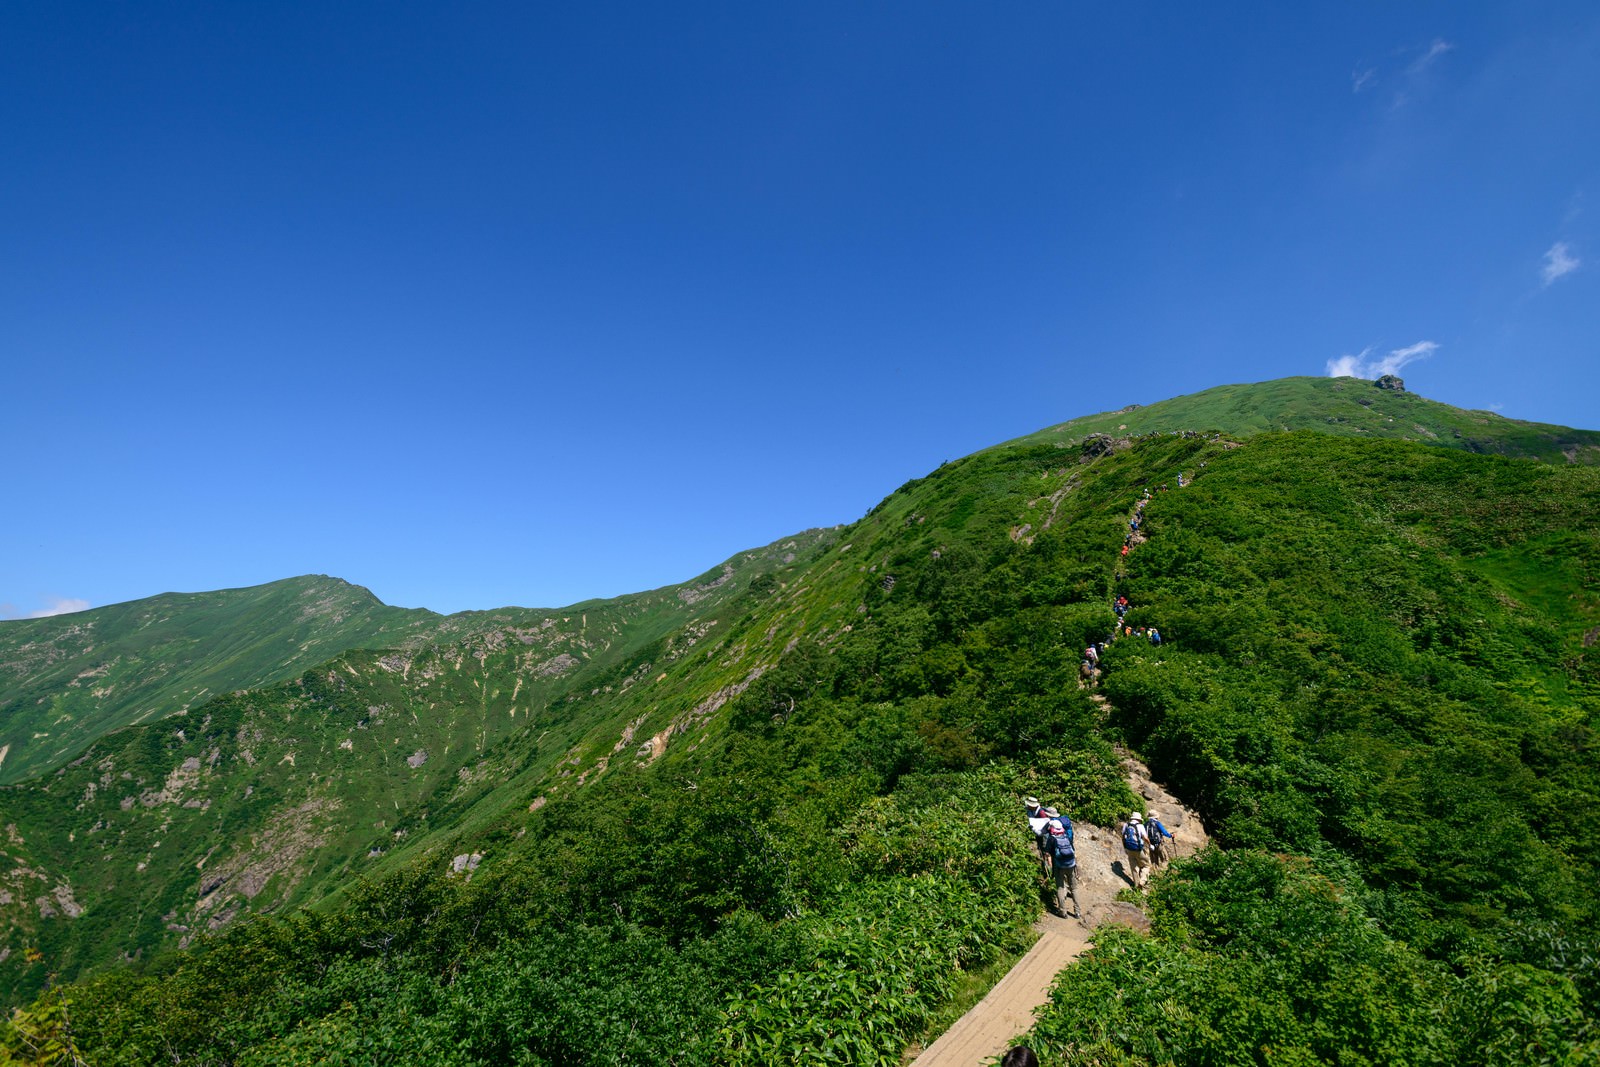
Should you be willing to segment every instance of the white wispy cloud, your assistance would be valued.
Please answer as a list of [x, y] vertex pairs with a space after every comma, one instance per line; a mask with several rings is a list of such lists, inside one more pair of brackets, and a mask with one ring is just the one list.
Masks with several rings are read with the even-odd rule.
[[1410, 74], [1420, 74], [1441, 57], [1454, 49], [1454, 45], [1450, 42], [1440, 39], [1435, 39], [1426, 50], [1423, 55], [1411, 63], [1407, 69]]
[[[1424, 49], [1395, 74], [1384, 77], [1384, 83], [1394, 88], [1389, 100], [1390, 112], [1398, 111], [1431, 94], [1436, 86], [1433, 69], [1441, 57], [1454, 50], [1454, 44], [1441, 38], [1436, 38]], [[1378, 72], [1375, 68], [1365, 73], [1356, 84], [1356, 92], [1377, 82]], [[1413, 54], [1414, 49], [1400, 51], [1401, 56]]]
[[43, 618], [82, 611], [91, 607], [90, 603], [86, 600], [75, 598], [50, 597], [46, 599], [47, 607], [30, 613], [28, 618]]
[[1582, 261], [1572, 253], [1567, 243], [1563, 241], [1557, 241], [1545, 252], [1541, 275], [1543, 285], [1548, 286], [1560, 278], [1578, 269], [1581, 265]]
[[1371, 87], [1375, 81], [1378, 73], [1375, 68], [1367, 67], [1361, 67], [1351, 72], [1352, 93], [1359, 93]]
[[1421, 341], [1410, 346], [1393, 350], [1382, 356], [1374, 357], [1372, 345], [1354, 355], [1347, 354], [1327, 361], [1326, 368], [1328, 376], [1373, 379], [1389, 374], [1394, 374], [1409, 363], [1429, 356], [1440, 347], [1435, 341]]

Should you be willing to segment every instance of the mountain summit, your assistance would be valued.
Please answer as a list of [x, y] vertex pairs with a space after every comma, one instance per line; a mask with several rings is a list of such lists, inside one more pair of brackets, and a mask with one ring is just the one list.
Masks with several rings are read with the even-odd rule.
[[1510, 419], [1490, 411], [1462, 410], [1392, 386], [1401, 380], [1389, 375], [1375, 382], [1353, 378], [1293, 377], [1246, 385], [1226, 385], [1155, 403], [1075, 418], [1009, 443], [1076, 442], [1093, 433], [1134, 435], [1189, 430], [1217, 430], [1238, 438], [1264, 432], [1306, 430], [1339, 436], [1415, 441], [1481, 453], [1585, 465], [1600, 465], [1600, 432]]

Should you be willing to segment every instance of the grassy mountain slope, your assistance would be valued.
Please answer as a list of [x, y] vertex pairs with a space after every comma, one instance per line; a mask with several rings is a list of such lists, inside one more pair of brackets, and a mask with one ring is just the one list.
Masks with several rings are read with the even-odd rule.
[[[389, 607], [363, 588], [326, 576], [305, 576], [256, 587], [195, 594], [169, 594], [58, 617], [0, 622], [0, 783], [16, 782], [62, 765], [98, 737], [129, 724], [181, 714], [215, 697], [283, 682], [352, 648], [407, 650], [454, 643], [500, 630], [538, 628], [586, 607], [471, 611], [442, 616], [427, 610]], [[774, 555], [771, 547], [747, 553], [685, 585], [616, 599], [630, 634], [607, 636], [606, 643], [653, 640], [704, 596], [710, 596], [753, 561]]]
[[[1154, 937], [1106, 944], [1039, 1035], [1059, 1056], [1092, 1052], [1106, 1062], [1249, 1061], [1264, 1047], [1287, 1063], [1358, 1054], [1384, 1062], [1520, 1062], [1479, 1054], [1489, 1044], [1582, 1057], [1600, 1016], [1594, 830], [1576, 816], [1600, 799], [1593, 716], [1600, 707], [1600, 472], [1348, 435], [1259, 433], [1240, 442], [1163, 433], [1104, 454], [1067, 449], [1050, 432], [957, 461], [902, 487], [858, 523], [715, 588], [682, 616], [657, 603], [646, 642], [611, 601], [523, 640], [510, 632], [404, 653], [352, 652], [297, 678], [104, 738], [74, 767], [0, 792], [9, 933], [0, 966], [19, 989], [175, 944], [233, 914], [197, 951], [96, 978], [70, 992], [82, 1039], [115, 1061], [376, 1062], [402, 1047], [419, 1063], [897, 1061], [904, 1044], [1017, 934], [1038, 899], [1012, 809], [1019, 792], [1036, 792], [1101, 825], [1137, 802], [1121, 784], [1112, 745], [1130, 744], [1216, 827], [1229, 852], [1171, 873], [1154, 893]], [[1107, 632], [1116, 591], [1133, 598], [1132, 625], [1159, 625], [1166, 645], [1117, 640], [1106, 658], [1106, 712], [1076, 685], [1079, 648]], [[1184, 472], [1191, 485], [1154, 495], [1143, 513], [1148, 541], [1120, 554], [1133, 502]], [[1172, 1026], [1148, 1027], [1149, 1000], [1100, 993], [1155, 989]], [[237, 918], [320, 898], [319, 909], [260, 924]], [[580, 666], [541, 675], [564, 652]]]
[[1016, 443], [1058, 443], [1075, 445], [1092, 433], [1120, 436], [1187, 430], [1218, 430], [1236, 437], [1271, 431], [1308, 430], [1338, 436], [1407, 440], [1483, 453], [1539, 459], [1556, 464], [1600, 465], [1600, 432], [1508, 419], [1494, 412], [1463, 410], [1428, 399], [1416, 393], [1378, 389], [1371, 382], [1353, 378], [1294, 377], [1246, 385], [1225, 385], [1151, 404], [1076, 418], [1020, 439]]
[[[158, 944], [182, 944], [243, 914], [318, 898], [354, 874], [380, 867], [384, 855], [431, 831], [429, 811], [523, 772], [560, 779], [555, 760], [586, 763], [585, 731], [606, 720], [611, 694], [653, 681], [632, 666], [644, 649], [665, 668], [716, 625], [716, 612], [829, 543], [831, 532], [814, 531], [738, 556], [693, 583], [554, 612], [501, 611], [427, 620], [433, 633], [466, 633], [459, 641], [383, 651], [353, 649], [286, 682], [228, 694], [157, 722], [109, 733], [55, 773], [0, 790], [0, 811], [14, 830], [4, 852], [15, 864], [0, 874], [0, 904], [15, 950], [28, 943], [48, 946], [55, 966], [67, 970], [122, 956], [137, 957]], [[518, 736], [510, 762], [495, 759], [497, 741]]]
[[[365, 590], [335, 579], [309, 575], [250, 589], [161, 596], [61, 617], [0, 623], [0, 783], [19, 781], [70, 758], [97, 736], [121, 726], [186, 710], [213, 696], [281, 681], [350, 648], [412, 648], [482, 632], [512, 619], [533, 626], [554, 613], [517, 609], [439, 616], [431, 612], [387, 607]], [[1325, 433], [1416, 440], [1474, 451], [1584, 464], [1600, 463], [1600, 434], [1501, 418], [1494, 413], [1461, 411], [1412, 394], [1381, 390], [1359, 380], [1302, 377], [1244, 386], [1224, 386], [1142, 407], [1071, 420], [1011, 443], [1074, 445], [1090, 434], [1132, 435], [1187, 429], [1215, 429], [1236, 437], [1272, 430], [1311, 428]]]
[[253, 588], [193, 594], [169, 594], [64, 616], [0, 623], [0, 782], [18, 781], [52, 767], [81, 751], [96, 736], [126, 725], [181, 712], [225, 693], [278, 682], [352, 647], [395, 647], [439, 637], [447, 629], [433, 612], [386, 607], [366, 590], [331, 577], [305, 576]]

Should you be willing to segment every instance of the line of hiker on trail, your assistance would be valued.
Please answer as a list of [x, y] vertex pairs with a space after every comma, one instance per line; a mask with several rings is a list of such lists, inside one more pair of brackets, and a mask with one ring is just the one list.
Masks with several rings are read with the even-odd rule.
[[1127, 857], [1125, 872], [1137, 889], [1144, 889], [1148, 883], [1152, 867], [1170, 860], [1174, 855], [1175, 837], [1161, 822], [1156, 812], [1151, 811], [1147, 819], [1135, 810], [1121, 828], [1122, 845]]
[[[1054, 914], [1067, 918], [1066, 901], [1070, 896], [1073, 906], [1072, 917], [1086, 924], [1077, 892], [1078, 868], [1073, 821], [1053, 806], [1042, 806], [1037, 797], [1027, 796], [1024, 803], [1029, 830], [1034, 840], [1042, 875], [1054, 887]], [[1123, 873], [1136, 889], [1145, 889], [1153, 866], [1166, 862], [1174, 856], [1175, 837], [1161, 822], [1154, 810], [1146, 816], [1136, 811], [1131, 813], [1120, 829], [1125, 860]]]
[[[1090, 686], [1098, 685], [1101, 675], [1101, 661], [1108, 643], [1120, 637], [1139, 637], [1158, 647], [1163, 641], [1163, 636], [1155, 626], [1131, 628], [1124, 620], [1132, 605], [1125, 594], [1119, 594], [1112, 604], [1115, 620], [1106, 640], [1093, 642], [1083, 650], [1080, 665], [1080, 680]], [[1149, 538], [1143, 528], [1145, 506], [1155, 493], [1168, 491], [1168, 485], [1164, 482], [1154, 490], [1147, 488], [1135, 503], [1128, 522], [1129, 529], [1121, 549], [1121, 556], [1127, 556], [1134, 546], [1144, 543]], [[1177, 487], [1181, 489], [1191, 484], [1193, 480], [1180, 471], [1177, 476]], [[1126, 575], [1119, 570], [1116, 577], [1120, 580]]]
[[1148, 440], [1167, 436], [1193, 440], [1201, 440], [1216, 441], [1221, 439], [1221, 431], [1213, 430], [1206, 431], [1186, 430], [1154, 430], [1131, 435], [1130, 439], [1137, 441]]
[[[1024, 801], [1030, 832], [1034, 838], [1042, 874], [1054, 887], [1054, 912], [1065, 919], [1067, 898], [1073, 901], [1073, 917], [1085, 922], [1077, 893], [1077, 862], [1073, 822], [1056, 808], [1041, 806], [1039, 799], [1030, 795]], [[1146, 888], [1152, 868], [1170, 860], [1174, 854], [1175, 838], [1153, 811], [1147, 815], [1134, 811], [1119, 827], [1125, 859], [1123, 875], [1137, 890]], [[1083, 651], [1079, 677], [1088, 685], [1097, 685], [1101, 676], [1101, 661], [1108, 643], [1122, 637], [1137, 637], [1159, 647], [1164, 637], [1155, 626], [1133, 628], [1125, 622], [1132, 605], [1125, 593], [1119, 593], [1111, 606], [1116, 619], [1106, 640], [1091, 643]], [[1120, 555], [1126, 557], [1134, 546], [1146, 542], [1148, 535], [1143, 531], [1144, 509], [1155, 493], [1169, 491], [1165, 482], [1153, 491], [1147, 487], [1133, 506]], [[1177, 476], [1177, 488], [1183, 489], [1193, 481], [1180, 471]], [[1118, 581], [1126, 575], [1118, 569]]]
[[1159, 629], [1153, 626], [1135, 628], [1125, 624], [1125, 616], [1132, 607], [1126, 595], [1119, 595], [1112, 605], [1116, 620], [1105, 640], [1094, 642], [1084, 648], [1081, 655], [1080, 676], [1082, 683], [1092, 686], [1097, 685], [1101, 677], [1102, 661], [1109, 643], [1123, 637], [1134, 637], [1148, 641], [1152, 646], [1160, 646], [1164, 639]]

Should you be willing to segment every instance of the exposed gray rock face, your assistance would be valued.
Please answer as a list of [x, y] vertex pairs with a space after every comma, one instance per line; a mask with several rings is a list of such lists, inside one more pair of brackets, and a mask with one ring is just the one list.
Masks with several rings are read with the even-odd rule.
[[1387, 374], [1378, 378], [1374, 383], [1377, 388], [1399, 392], [1405, 392], [1405, 387], [1403, 380], [1397, 376], [1391, 374]]
[[1107, 434], [1094, 433], [1083, 440], [1080, 461], [1085, 462], [1108, 455], [1114, 452], [1128, 447], [1130, 443], [1127, 439], [1113, 437]]

